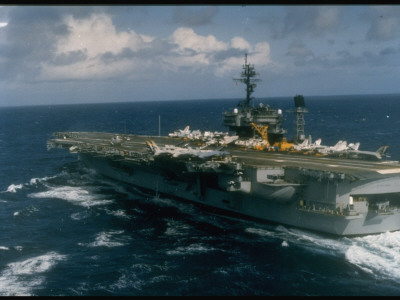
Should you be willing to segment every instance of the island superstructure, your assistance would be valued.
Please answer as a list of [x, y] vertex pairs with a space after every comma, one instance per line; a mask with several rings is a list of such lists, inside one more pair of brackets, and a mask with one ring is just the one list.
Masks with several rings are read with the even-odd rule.
[[320, 140], [313, 142], [304, 135], [304, 114], [306, 110], [303, 96], [297, 94], [294, 99], [297, 127], [296, 135], [291, 142], [284, 137], [286, 131], [282, 127], [282, 110], [263, 105], [252, 107], [252, 94], [258, 80], [254, 67], [248, 63], [246, 54], [241, 77], [235, 80], [246, 85], [246, 98], [230, 111], [223, 113], [223, 122], [234, 135], [218, 132], [190, 131], [189, 127], [164, 136], [148, 136], [99, 132], [56, 132], [48, 142], [48, 148], [67, 148], [72, 153], [76, 153], [83, 162], [101, 174], [143, 190], [195, 203], [215, 209], [220, 212], [337, 235], [361, 235], [400, 230], [400, 166], [398, 162], [385, 160], [384, 155], [387, 147], [383, 146], [376, 152], [358, 150], [359, 144], [340, 141], [334, 146], [322, 146]]

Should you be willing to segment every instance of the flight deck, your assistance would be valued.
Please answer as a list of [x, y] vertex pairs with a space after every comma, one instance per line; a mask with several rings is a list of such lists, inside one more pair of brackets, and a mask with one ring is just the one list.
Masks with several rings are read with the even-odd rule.
[[[260, 151], [247, 148], [241, 148], [235, 145], [228, 145], [222, 149], [230, 153], [233, 159], [237, 160], [249, 166], [255, 166], [260, 167], [265, 166], [296, 167], [331, 172], [342, 173], [362, 179], [400, 173], [400, 164], [396, 161], [387, 161], [383, 160], [378, 162], [365, 160], [319, 157], [285, 151], [287, 152]], [[117, 134], [101, 132], [57, 132], [51, 142], [66, 147], [79, 147], [81, 151], [95, 151], [99, 154], [109, 155], [114, 154], [124, 157], [138, 156], [148, 154], [149, 150], [146, 141], [153, 141], [160, 146], [171, 145], [177, 146], [188, 145], [192, 147], [199, 147], [196, 142], [181, 138], [161, 136], [142, 136], [130, 134]], [[113, 142], [114, 137], [119, 137], [121, 141]]]

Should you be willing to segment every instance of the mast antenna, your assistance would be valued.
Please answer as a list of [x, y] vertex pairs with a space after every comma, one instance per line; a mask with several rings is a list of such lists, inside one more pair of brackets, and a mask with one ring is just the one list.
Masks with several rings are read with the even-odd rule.
[[242, 105], [243, 108], [249, 108], [250, 106], [250, 101], [254, 99], [254, 97], [251, 97], [252, 93], [253, 93], [256, 86], [256, 82], [262, 81], [260, 80], [262, 79], [254, 78], [255, 77], [259, 75], [255, 71], [254, 65], [248, 64], [247, 59], [247, 53], [245, 53], [245, 63], [243, 66], [243, 70], [241, 74], [240, 78], [234, 78], [234, 81], [244, 83], [246, 86], [246, 96], [245, 100], [241, 101], [242, 102], [238, 105]]

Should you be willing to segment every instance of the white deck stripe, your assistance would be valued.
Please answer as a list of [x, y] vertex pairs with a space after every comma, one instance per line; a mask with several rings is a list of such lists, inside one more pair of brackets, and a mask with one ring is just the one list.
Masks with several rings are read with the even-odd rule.
[[397, 168], [393, 169], [385, 169], [377, 170], [377, 172], [381, 174], [385, 174], [400, 173], [400, 168]]

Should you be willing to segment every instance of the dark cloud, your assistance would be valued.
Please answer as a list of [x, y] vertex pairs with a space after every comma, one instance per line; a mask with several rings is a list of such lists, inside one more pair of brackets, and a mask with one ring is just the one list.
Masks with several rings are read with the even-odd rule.
[[302, 37], [303, 36], [322, 36], [327, 33], [337, 30], [340, 26], [341, 8], [336, 6], [288, 6], [284, 8], [286, 12], [283, 18], [273, 15], [269, 15], [258, 19], [258, 22], [267, 25], [267, 29], [271, 32], [271, 37], [275, 39], [280, 39], [294, 35]]
[[313, 52], [308, 48], [306, 46], [302, 41], [298, 40], [294, 41], [289, 45], [289, 46], [288, 50], [286, 54], [288, 56], [292, 56], [296, 58], [301, 60], [305, 58], [314, 56]]
[[367, 33], [367, 40], [380, 41], [388, 41], [398, 37], [399, 33], [399, 26], [400, 22], [399, 17], [389, 17], [387, 18], [376, 18], [372, 23], [370, 28]]
[[216, 52], [213, 56], [214, 58], [217, 62], [221, 62], [229, 58], [234, 57], [243, 57], [245, 53], [248, 53], [248, 50], [243, 50], [235, 48], [229, 48], [231, 49]]
[[64, 53], [59, 55], [55, 57], [51, 60], [51, 64], [60, 66], [73, 64], [84, 60], [87, 59], [87, 55], [84, 51], [80, 50], [76, 50], [78, 51], [72, 51], [68, 53]]
[[61, 65], [70, 64], [85, 59], [85, 53], [79, 51], [55, 57], [55, 47], [59, 39], [69, 34], [69, 28], [64, 22], [64, 16], [71, 15], [78, 19], [82, 19], [94, 13], [109, 12], [116, 14], [119, 11], [126, 10], [121, 7], [83, 6], [17, 6], [8, 8], [7, 13], [8, 25], [2, 29], [4, 31], [6, 43], [3, 44], [0, 50], [0, 54], [8, 58], [0, 66], [1, 70], [6, 70], [6, 72], [2, 72], [4, 79], [13, 80], [17, 78], [21, 80], [31, 81], [35, 79], [40, 71], [39, 65], [43, 62], [50, 62], [56, 65]]
[[210, 7], [179, 7], [175, 8], [173, 16], [173, 21], [181, 26], [195, 26], [211, 24], [213, 19], [218, 11], [217, 7], [212, 6]]
[[369, 27], [366, 33], [366, 39], [370, 41], [378, 42], [389, 41], [399, 37], [400, 33], [400, 6], [371, 6], [368, 10], [361, 15], [360, 19], [370, 26]]
[[120, 60], [137, 58], [138, 59], [149, 60], [154, 61], [159, 57], [164, 55], [173, 49], [174, 45], [172, 45], [167, 41], [163, 39], [155, 39], [148, 43], [148, 47], [134, 51], [132, 49], [126, 48], [122, 49], [122, 51], [116, 54], [109, 52], [102, 54], [100, 58], [105, 63], [112, 63]]
[[325, 69], [329, 70], [340, 69], [344, 70], [350, 68], [355, 69], [376, 70], [382, 67], [384, 68], [390, 61], [392, 67], [400, 62], [392, 60], [390, 55], [398, 54], [400, 50], [390, 47], [382, 50], [378, 53], [376, 53], [366, 50], [359, 54], [354, 54], [347, 50], [338, 51], [333, 55], [316, 55], [305, 57], [295, 57], [294, 65], [299, 66], [307, 66], [307, 68]]
[[142, 49], [138, 51], [139, 56], [143, 58], [152, 59], [153, 57], [157, 57], [171, 52], [171, 50], [175, 48], [175, 45], [171, 43], [164, 39], [161, 39], [157, 38], [155, 39], [149, 43], [149, 47], [145, 49]]
[[115, 54], [111, 52], [107, 52], [101, 55], [101, 60], [105, 63], [112, 63], [118, 61], [119, 61], [122, 59], [131, 59], [138, 55], [135, 52], [128, 48], [124, 48], [120, 53], [116, 54]]
[[383, 49], [379, 52], [380, 55], [385, 56], [394, 55], [399, 54], [399, 48], [395, 49], [397, 48], [392, 47], [388, 47]]
[[7, 78], [11, 80], [16, 78], [23, 79], [30, 81], [36, 76], [39, 70], [38, 65], [51, 57], [54, 49], [55, 42], [59, 37], [68, 34], [68, 28], [62, 22], [60, 12], [58, 8], [48, 7], [17, 7], [9, 10], [8, 17], [8, 26], [2, 29], [5, 31], [6, 41], [2, 48], [2, 54], [8, 58], [1, 67], [6, 70]]

